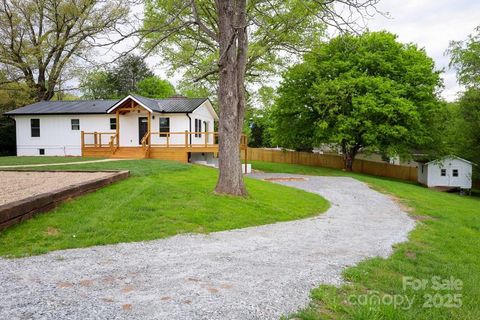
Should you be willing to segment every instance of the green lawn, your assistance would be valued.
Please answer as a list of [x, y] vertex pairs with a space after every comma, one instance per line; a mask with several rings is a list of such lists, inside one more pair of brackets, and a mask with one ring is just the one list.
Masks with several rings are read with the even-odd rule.
[[92, 158], [70, 157], [66, 157], [44, 156], [24, 156], [20, 157], [12, 156], [4, 156], [0, 158], [0, 166], [21, 165], [44, 164], [62, 163], [73, 162], [77, 162], [91, 160], [101, 160], [98, 158]]
[[[308, 308], [288, 317], [298, 319], [428, 319], [480, 319], [480, 197], [465, 197], [433, 191], [415, 184], [396, 180], [349, 173], [338, 170], [296, 165], [254, 162], [253, 168], [269, 172], [280, 172], [319, 175], [351, 176], [367, 183], [375, 189], [394, 195], [414, 211], [410, 213], [419, 220], [416, 228], [411, 234], [408, 242], [397, 245], [392, 256], [387, 259], [376, 258], [367, 260], [357, 266], [346, 269], [343, 276], [349, 282], [341, 287], [321, 286], [311, 292], [312, 301]], [[434, 290], [433, 276], [443, 279], [460, 279], [463, 283], [463, 290]], [[414, 290], [409, 286], [404, 291], [402, 277], [411, 277], [428, 281], [424, 289]], [[456, 309], [455, 294], [461, 294], [462, 307]], [[397, 308], [390, 303], [392, 297], [398, 300]], [[414, 301], [409, 309], [405, 297]], [[380, 297], [384, 302], [377, 303], [376, 297]], [[428, 308], [430, 296], [433, 302]], [[404, 299], [402, 305], [399, 299]]]
[[250, 179], [246, 181], [250, 196], [243, 198], [216, 195], [212, 192], [216, 182], [217, 170], [205, 167], [155, 160], [122, 161], [86, 164], [50, 168], [54, 170], [64, 170], [68, 168], [77, 170], [126, 169], [131, 171], [131, 177], [127, 179], [63, 204], [53, 211], [39, 215], [32, 219], [8, 229], [0, 233], [0, 255], [11, 257], [40, 254], [53, 250], [163, 238], [181, 233], [205, 233], [303, 218], [324, 212], [330, 206], [326, 200], [317, 195], [267, 182]]

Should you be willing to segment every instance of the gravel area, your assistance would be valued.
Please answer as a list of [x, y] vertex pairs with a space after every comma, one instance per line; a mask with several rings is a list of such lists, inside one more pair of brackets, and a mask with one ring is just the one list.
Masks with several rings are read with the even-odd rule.
[[274, 319], [303, 307], [308, 303], [310, 290], [320, 284], [340, 284], [342, 270], [365, 259], [376, 256], [387, 257], [392, 251], [392, 245], [406, 240], [408, 233], [414, 226], [414, 222], [388, 197], [370, 189], [363, 183], [347, 177], [311, 177], [282, 174], [254, 174], [254, 178], [305, 178], [305, 180], [281, 179], [277, 182], [320, 194], [331, 202], [331, 207], [326, 213], [314, 218], [202, 235], [181, 235], [162, 240], [59, 251], [40, 256], [12, 260], [0, 259], [0, 318], [9, 319]]
[[0, 171], [0, 180], [1, 184], [0, 193], [0, 205], [19, 200], [32, 196], [60, 189], [72, 185], [100, 178], [109, 176], [113, 173], [103, 172], [37, 172], [31, 171], [27, 172], [11, 171]]

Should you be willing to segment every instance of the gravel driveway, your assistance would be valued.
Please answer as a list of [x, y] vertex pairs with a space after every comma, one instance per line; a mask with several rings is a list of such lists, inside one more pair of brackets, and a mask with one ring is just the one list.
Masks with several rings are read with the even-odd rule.
[[[389, 198], [368, 188], [365, 184], [347, 177], [306, 177], [306, 181], [285, 181], [280, 183], [320, 194], [331, 202], [331, 207], [326, 213], [314, 218], [204, 235], [183, 235], [161, 240], [53, 252], [42, 256], [11, 260], [0, 259], [0, 319], [268, 319], [276, 319], [282, 315], [299, 309], [307, 304], [310, 290], [322, 283], [337, 284], [341, 282], [341, 270], [369, 257], [388, 256], [394, 243], [405, 241], [408, 233], [414, 226], [414, 222]], [[254, 174], [255, 178], [294, 177], [286, 174]]]

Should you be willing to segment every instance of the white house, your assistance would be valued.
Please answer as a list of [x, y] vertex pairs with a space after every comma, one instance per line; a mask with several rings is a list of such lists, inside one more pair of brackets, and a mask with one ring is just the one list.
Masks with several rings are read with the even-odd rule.
[[429, 187], [446, 187], [466, 189], [472, 189], [472, 167], [473, 163], [464, 159], [454, 156], [448, 156], [443, 158], [425, 163], [419, 163], [418, 168], [418, 182]]
[[[130, 95], [120, 100], [60, 101], [42, 101], [5, 113], [16, 120], [17, 156], [89, 156], [127, 158], [155, 158], [182, 161], [204, 161], [214, 163], [218, 148], [218, 136], [214, 129], [218, 116], [207, 98], [172, 97], [165, 99], [151, 99], [136, 95]], [[242, 149], [246, 150], [246, 139], [242, 136]]]

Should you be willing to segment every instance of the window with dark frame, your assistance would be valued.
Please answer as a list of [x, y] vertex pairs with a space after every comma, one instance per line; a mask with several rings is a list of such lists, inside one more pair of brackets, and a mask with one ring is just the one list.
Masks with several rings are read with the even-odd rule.
[[[159, 120], [159, 127], [160, 137], [167, 137], [167, 135], [166, 133], [170, 132], [170, 118], [168, 117], [160, 117]], [[163, 132], [165, 133], [162, 133]]]
[[459, 176], [459, 172], [458, 169], [453, 169], [452, 172], [452, 176], [454, 177], [458, 177]]
[[[202, 130], [202, 121], [199, 119], [195, 119], [195, 132], [201, 132]], [[200, 137], [203, 135], [200, 133], [195, 133], [195, 137]]]
[[40, 137], [40, 119], [31, 119], [31, 137]]
[[117, 125], [116, 118], [110, 118], [110, 130], [115, 130], [117, 129]]
[[39, 151], [39, 155], [45, 155], [45, 149], [44, 148], [40, 148]]
[[71, 130], [80, 130], [80, 120], [78, 119], [71, 119]]
[[446, 176], [446, 169], [441, 169], [441, 176]]

